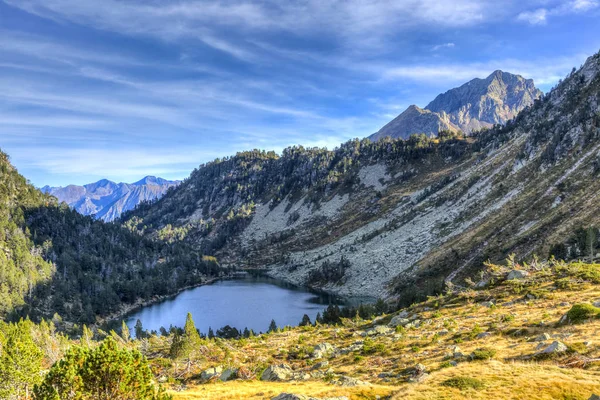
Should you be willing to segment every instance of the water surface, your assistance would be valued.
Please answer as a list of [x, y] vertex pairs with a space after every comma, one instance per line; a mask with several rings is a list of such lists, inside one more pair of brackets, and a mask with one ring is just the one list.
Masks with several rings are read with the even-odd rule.
[[218, 281], [212, 284], [189, 289], [170, 299], [141, 308], [128, 316], [125, 320], [133, 334], [137, 319], [141, 321], [144, 329], [158, 331], [162, 326], [168, 330], [171, 325], [183, 327], [187, 313], [191, 312], [197, 328], [205, 334], [210, 326], [214, 331], [226, 325], [242, 330], [247, 327], [257, 332], [266, 332], [273, 318], [279, 327], [288, 325], [297, 326], [305, 313], [314, 321], [317, 314], [325, 309], [330, 304], [342, 304], [339, 300], [325, 294], [319, 294], [288, 285], [280, 281], [265, 277], [246, 274], [238, 278]]

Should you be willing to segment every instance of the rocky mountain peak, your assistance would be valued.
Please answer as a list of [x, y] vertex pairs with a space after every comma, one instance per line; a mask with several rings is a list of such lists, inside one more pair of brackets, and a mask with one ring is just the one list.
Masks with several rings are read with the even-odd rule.
[[176, 186], [181, 182], [171, 181], [153, 176], [147, 176], [133, 184], [123, 183], [116, 183], [104, 178], [97, 182], [81, 186], [71, 185], [64, 187], [56, 187], [44, 186], [41, 191], [51, 194], [83, 215], [92, 215], [107, 222], [116, 219], [124, 212], [132, 209], [141, 202], [154, 200], [163, 196], [169, 188]]
[[424, 133], [428, 135], [435, 135], [443, 130], [462, 131], [468, 134], [483, 128], [488, 128], [496, 124], [503, 124], [514, 117], [523, 109], [532, 105], [534, 101], [542, 96], [542, 92], [535, 87], [533, 80], [497, 69], [485, 79], [476, 78], [459, 87], [450, 90], [439, 95], [423, 109], [416, 106], [411, 106], [398, 117], [386, 125], [378, 132], [370, 136], [370, 140], [378, 140], [387, 136], [394, 138], [406, 138], [415, 133]]

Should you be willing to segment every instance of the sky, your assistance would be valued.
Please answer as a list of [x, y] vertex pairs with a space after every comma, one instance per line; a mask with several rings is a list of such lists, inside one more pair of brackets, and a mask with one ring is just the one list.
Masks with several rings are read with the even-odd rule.
[[0, 148], [9, 154], [14, 165], [36, 186], [83, 184], [106, 178], [119, 182], [135, 182], [147, 174], [181, 180], [203, 162], [255, 148], [280, 151], [290, 145], [334, 147], [347, 140], [371, 135], [413, 103], [423, 107], [438, 94], [476, 77], [484, 78], [497, 69], [530, 77], [543, 92], [600, 49], [600, 0], [452, 0], [283, 0], [0, 0]]

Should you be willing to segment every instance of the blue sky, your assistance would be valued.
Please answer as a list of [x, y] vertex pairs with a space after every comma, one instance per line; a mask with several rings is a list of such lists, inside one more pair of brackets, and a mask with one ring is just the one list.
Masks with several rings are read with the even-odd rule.
[[546, 91], [571, 70], [600, 49], [600, 0], [505, 0], [404, 1], [374, 0], [222, 0], [0, 0], [0, 147], [11, 155], [14, 165], [36, 185], [84, 184], [103, 178], [131, 182], [149, 174], [182, 179], [201, 163], [250, 148], [279, 149], [295, 144], [333, 147], [349, 138], [369, 136], [411, 104], [424, 106], [439, 93], [477, 77], [485, 77], [496, 69], [525, 75]]

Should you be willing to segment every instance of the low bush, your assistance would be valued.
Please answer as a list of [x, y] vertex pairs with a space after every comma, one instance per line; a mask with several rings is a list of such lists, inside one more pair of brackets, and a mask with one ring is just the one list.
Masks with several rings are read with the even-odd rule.
[[599, 317], [600, 315], [600, 308], [594, 306], [590, 304], [583, 303], [579, 303], [572, 306], [572, 307], [567, 313], [567, 315], [569, 322], [577, 324], [582, 323], [586, 320]]
[[442, 387], [443, 386], [454, 388], [461, 390], [465, 390], [470, 389], [479, 390], [485, 387], [485, 384], [480, 380], [475, 378], [459, 376], [460, 377], [454, 377], [446, 380], [441, 383]]
[[472, 359], [475, 360], [487, 360], [491, 359], [496, 355], [496, 351], [495, 349], [487, 348], [480, 348], [475, 350], [474, 350], [472, 354]]

